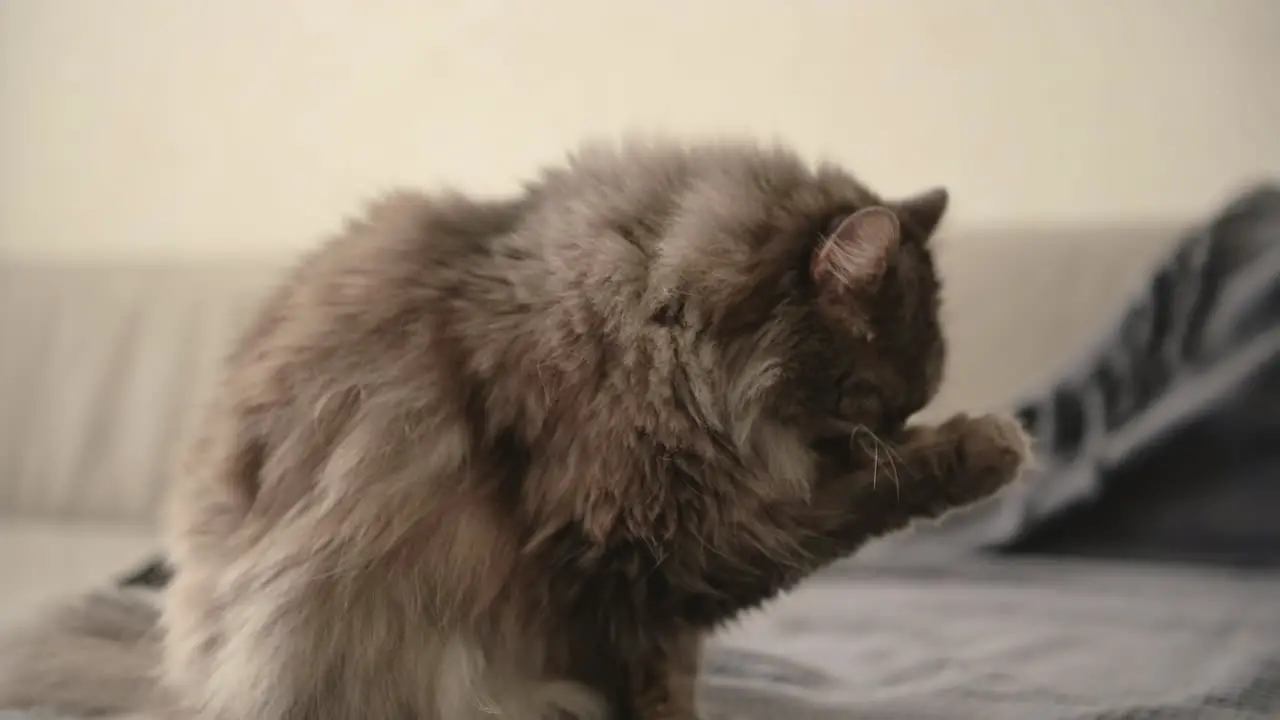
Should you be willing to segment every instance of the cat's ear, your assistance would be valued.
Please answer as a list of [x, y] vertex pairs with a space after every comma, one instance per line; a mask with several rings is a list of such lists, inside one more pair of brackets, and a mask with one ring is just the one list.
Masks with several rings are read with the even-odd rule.
[[949, 193], [945, 188], [937, 187], [909, 197], [897, 203], [895, 207], [904, 223], [926, 240], [933, 235], [945, 215], [949, 201]]
[[811, 272], [818, 285], [827, 286], [833, 282], [846, 289], [856, 289], [873, 285], [879, 282], [900, 243], [901, 229], [898, 217], [892, 210], [882, 206], [874, 206], [861, 209], [846, 217], [815, 251], [812, 258]]

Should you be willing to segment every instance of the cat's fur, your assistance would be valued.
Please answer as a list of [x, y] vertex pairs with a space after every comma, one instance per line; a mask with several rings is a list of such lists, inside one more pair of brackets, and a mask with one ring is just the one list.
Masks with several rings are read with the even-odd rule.
[[164, 597], [162, 678], [177, 712], [214, 720], [393, 719], [692, 718], [698, 652], [704, 634], [876, 536], [988, 496], [1015, 476], [1027, 450], [1016, 423], [1000, 417], [958, 417], [938, 426], [904, 427], [937, 390], [945, 351], [938, 321], [938, 284], [927, 243], [947, 205], [940, 190], [898, 203], [886, 201], [834, 166], [810, 167], [786, 150], [729, 142], [680, 146], [659, 142], [588, 148], [508, 200], [402, 193], [389, 196], [302, 263], [267, 303], [232, 355], [221, 392], [174, 494], [168, 526], [176, 574]]

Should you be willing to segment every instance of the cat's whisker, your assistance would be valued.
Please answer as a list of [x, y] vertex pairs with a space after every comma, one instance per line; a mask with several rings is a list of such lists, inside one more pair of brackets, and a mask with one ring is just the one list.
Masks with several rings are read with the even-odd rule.
[[886, 452], [893, 459], [897, 461], [902, 461], [901, 455], [895, 450], [891, 444], [885, 441], [869, 428], [859, 423], [855, 431], [861, 431], [867, 433], [879, 446], [883, 447]]
[[[898, 466], [902, 459], [889, 443], [880, 438], [874, 431], [860, 423], [853, 428], [852, 434], [854, 438], [863, 433], [870, 438], [872, 445], [873, 472], [872, 479], [872, 487], [876, 487], [880, 463], [880, 448], [884, 449], [890, 475], [895, 487], [896, 493], [901, 496], [900, 476]], [[864, 452], [868, 452], [866, 445], [859, 439], [859, 444]]]
[[870, 449], [862, 439], [856, 439], [859, 449], [865, 454], [872, 456], [872, 472], [871, 485], [874, 490], [877, 486], [878, 482], [879, 460], [878, 447], [873, 445]]

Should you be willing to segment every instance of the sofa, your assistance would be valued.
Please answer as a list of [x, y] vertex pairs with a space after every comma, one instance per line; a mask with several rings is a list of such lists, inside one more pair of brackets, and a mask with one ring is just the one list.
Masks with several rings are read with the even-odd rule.
[[[1259, 598], [1280, 598], [1280, 582], [1270, 577], [1236, 577], [1222, 571], [1060, 561], [999, 562], [982, 560], [933, 572], [925, 591], [914, 585], [909, 564], [875, 572], [875, 581], [860, 582], [874, 562], [818, 577], [791, 596], [728, 630], [708, 659], [708, 699], [729, 717], [794, 717], [974, 718], [1135, 717], [1086, 713], [1109, 705], [1082, 688], [1111, 682], [1135, 713], [1173, 687], [1194, 690], [1209, 666], [1183, 662], [1231, 617], [1257, 620], [1229, 630], [1235, 646], [1280, 630], [1280, 612], [1257, 613]], [[17, 623], [58, 599], [117, 580], [159, 550], [156, 520], [177, 459], [216, 383], [221, 357], [257, 302], [291, 259], [265, 256], [230, 260], [82, 258], [60, 260], [14, 257], [0, 259], [0, 500], [0, 624]], [[924, 415], [1005, 408], [1074, 362], [1178, 239], [1177, 226], [1164, 227], [949, 233], [938, 239], [951, 355], [943, 390]], [[983, 661], [1025, 652], [1026, 668], [1041, 662], [1048, 676], [1012, 677], [1008, 664]], [[1045, 613], [1095, 625], [1067, 638]], [[1040, 682], [1059, 712], [1044, 712], [1044, 699], [1027, 700], [1023, 686]], [[998, 693], [1002, 683], [1019, 685], [1002, 700], [964, 698], [966, 693]], [[920, 673], [944, 648], [949, 655], [949, 669]], [[1227, 709], [1188, 717], [1255, 718]], [[984, 619], [951, 625], [945, 618], [971, 611]], [[788, 693], [809, 696], [803, 707], [787, 704]], [[815, 667], [802, 661], [820, 650], [826, 659]], [[1143, 632], [1142, 618], [1171, 632]], [[893, 625], [904, 611], [914, 618], [908, 628]], [[1133, 613], [1134, 603], [1151, 606], [1151, 613]], [[1122, 642], [1136, 631], [1147, 643]], [[1109, 616], [1126, 627], [1096, 624]], [[1029, 607], [1040, 608], [1034, 617], [1018, 617]], [[830, 632], [843, 623], [852, 635]], [[1066, 641], [1075, 651], [1054, 653]]]

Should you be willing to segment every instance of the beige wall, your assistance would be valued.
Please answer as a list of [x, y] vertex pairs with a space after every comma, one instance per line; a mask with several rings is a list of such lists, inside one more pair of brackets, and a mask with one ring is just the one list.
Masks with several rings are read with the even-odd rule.
[[45, 254], [224, 254], [304, 248], [360, 199], [392, 184], [452, 182], [479, 189], [503, 189], [585, 134], [611, 134], [628, 128], [685, 131], [747, 131], [789, 139], [807, 152], [836, 156], [890, 192], [944, 181], [956, 192], [956, 225], [967, 227], [1112, 225], [1193, 218], [1249, 178], [1280, 173], [1280, 8], [1278, 0], [368, 0], [0, 0], [0, 249]]

